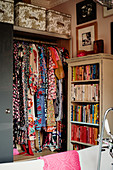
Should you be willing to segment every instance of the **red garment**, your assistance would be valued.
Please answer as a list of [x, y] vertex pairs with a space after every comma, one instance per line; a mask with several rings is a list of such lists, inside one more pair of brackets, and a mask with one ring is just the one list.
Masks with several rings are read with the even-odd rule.
[[54, 69], [58, 68], [58, 66], [56, 58], [55, 53], [53, 49], [53, 47], [48, 47], [48, 48], [50, 51], [51, 56], [54, 63], [53, 68]]

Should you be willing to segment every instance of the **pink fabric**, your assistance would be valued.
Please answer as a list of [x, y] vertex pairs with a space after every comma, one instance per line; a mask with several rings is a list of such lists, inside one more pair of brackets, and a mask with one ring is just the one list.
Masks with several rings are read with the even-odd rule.
[[19, 153], [17, 149], [15, 147], [13, 150], [13, 155], [18, 155]]
[[69, 151], [58, 153], [45, 156], [37, 158], [39, 159], [43, 159], [44, 161], [44, 170], [81, 170], [79, 158], [79, 155], [77, 151], [73, 150], [74, 151]]

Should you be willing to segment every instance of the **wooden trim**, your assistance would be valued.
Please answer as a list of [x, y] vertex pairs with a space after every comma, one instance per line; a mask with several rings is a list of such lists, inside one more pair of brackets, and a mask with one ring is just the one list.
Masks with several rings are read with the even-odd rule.
[[43, 37], [48, 36], [46, 37], [56, 38], [63, 39], [67, 39], [67, 40], [71, 39], [71, 36], [64, 35], [55, 33], [53, 33], [45, 31], [37, 30], [29, 28], [19, 27], [21, 26], [15, 26], [14, 24], [13, 29], [15, 34], [15, 32], [18, 33], [23, 33], [32, 34], [33, 36], [33, 34]]
[[87, 146], [94, 146], [94, 145], [87, 143], [85, 143], [77, 141], [71, 141], [71, 143], [79, 144]]

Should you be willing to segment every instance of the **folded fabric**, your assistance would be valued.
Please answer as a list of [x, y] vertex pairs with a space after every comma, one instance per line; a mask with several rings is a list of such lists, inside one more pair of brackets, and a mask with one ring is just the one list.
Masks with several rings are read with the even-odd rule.
[[13, 148], [13, 155], [18, 155], [19, 153], [17, 149], [15, 148]]
[[49, 155], [37, 158], [39, 159], [43, 159], [44, 161], [44, 168], [42, 169], [47, 170], [81, 170], [79, 158], [79, 155], [77, 151], [73, 150], [72, 151], [68, 151], [54, 154]]

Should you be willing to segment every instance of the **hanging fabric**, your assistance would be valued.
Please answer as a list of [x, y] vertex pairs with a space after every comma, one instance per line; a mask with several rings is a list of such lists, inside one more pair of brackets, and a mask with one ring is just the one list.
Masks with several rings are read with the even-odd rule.
[[[61, 146], [62, 140], [62, 125], [63, 127], [62, 120], [64, 119], [63, 104], [63, 82], [65, 77], [64, 68], [65, 58], [69, 57], [68, 56], [68, 52], [64, 48], [60, 49], [58, 47], [54, 46], [41, 45], [22, 42], [20, 41], [14, 41], [14, 60], [13, 83], [13, 122], [14, 129], [13, 133], [14, 139], [13, 137], [14, 148], [16, 148], [16, 145], [19, 144], [25, 149], [23, 153], [27, 153], [32, 155], [36, 151], [35, 144], [35, 140], [37, 140], [36, 135], [36, 131], [38, 131], [38, 136], [39, 152], [41, 152], [43, 147], [49, 147], [51, 151], [63, 147]], [[43, 144], [41, 144], [40, 137], [40, 132], [43, 132]]]

